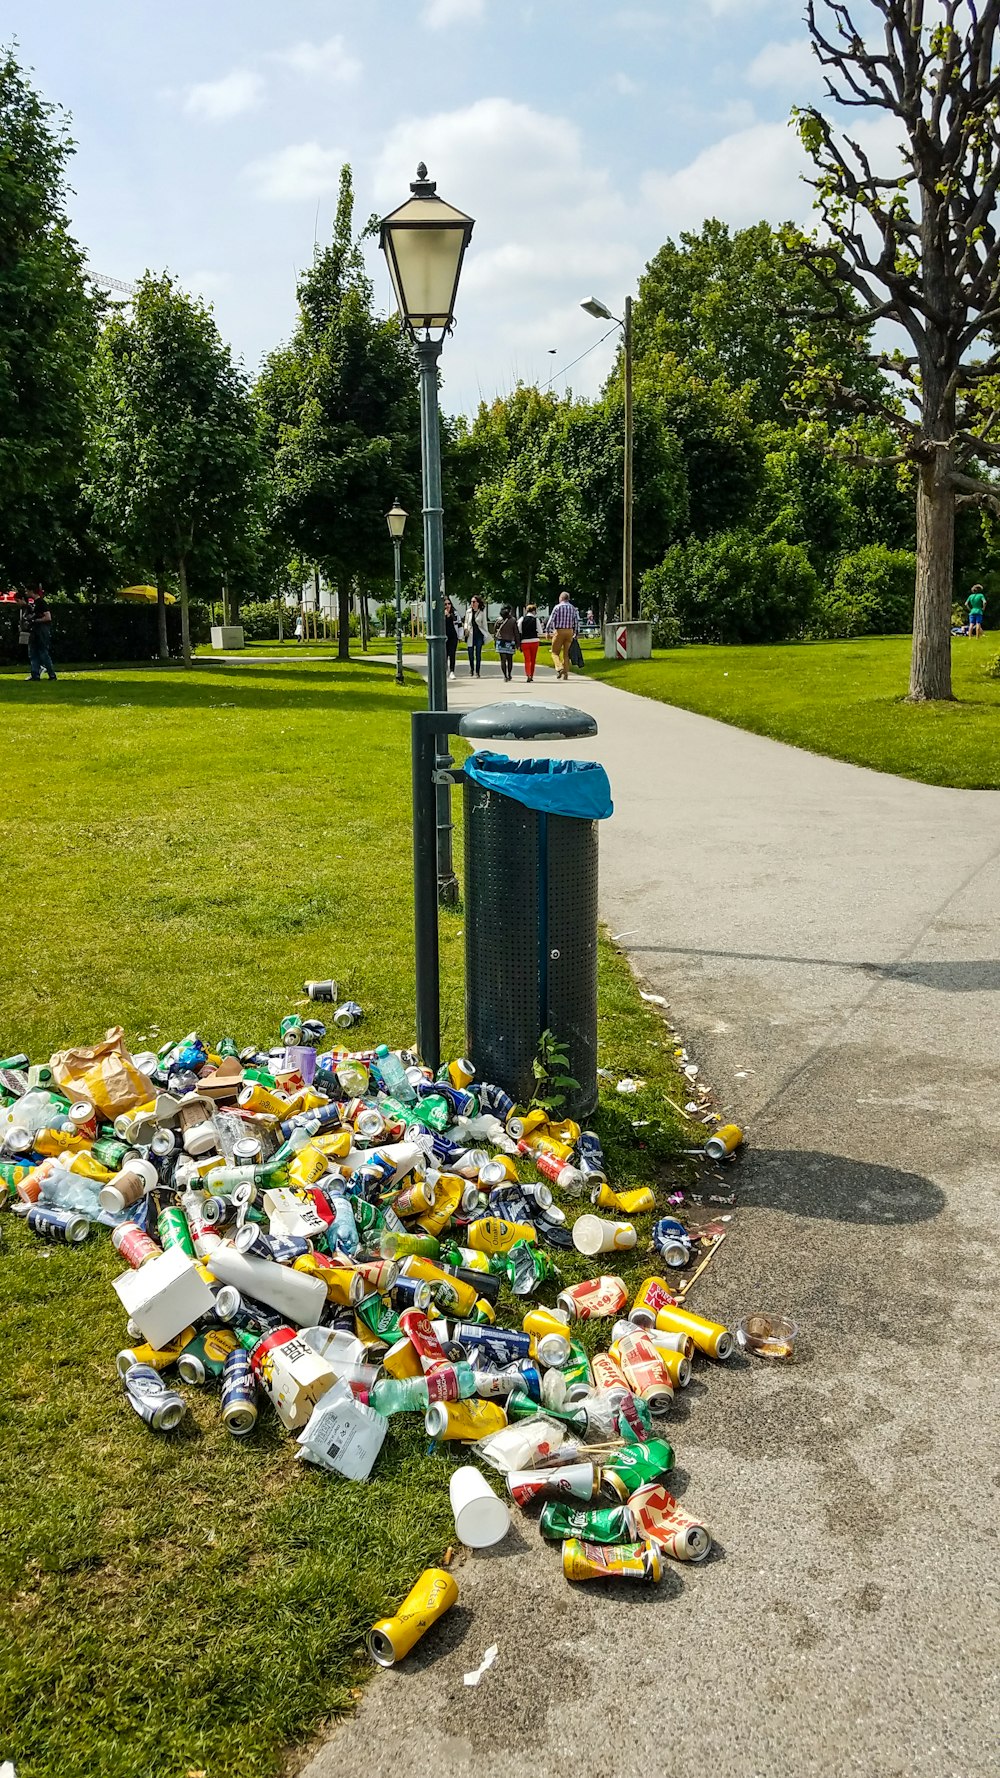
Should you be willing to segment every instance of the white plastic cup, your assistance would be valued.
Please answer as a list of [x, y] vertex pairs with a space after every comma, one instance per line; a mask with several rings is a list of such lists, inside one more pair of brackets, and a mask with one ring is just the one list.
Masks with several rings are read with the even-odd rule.
[[608, 1221], [593, 1215], [585, 1214], [577, 1219], [572, 1228], [573, 1243], [577, 1251], [589, 1257], [604, 1253], [635, 1248], [637, 1241], [637, 1232], [633, 1223]]
[[454, 1471], [450, 1480], [450, 1498], [457, 1538], [470, 1548], [487, 1548], [501, 1541], [509, 1529], [510, 1513], [507, 1504], [496, 1495], [483, 1475], [474, 1466], [463, 1466]]

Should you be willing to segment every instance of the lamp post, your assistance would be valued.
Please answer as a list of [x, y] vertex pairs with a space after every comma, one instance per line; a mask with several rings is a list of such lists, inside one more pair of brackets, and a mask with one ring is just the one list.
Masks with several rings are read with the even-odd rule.
[[615, 317], [607, 306], [593, 297], [582, 302], [581, 307], [589, 314], [598, 319], [614, 321], [622, 330], [624, 345], [625, 399], [624, 500], [623, 525], [622, 609], [624, 622], [631, 623], [636, 615], [633, 606], [633, 553], [632, 538], [633, 516], [633, 395], [632, 372], [632, 299], [629, 295], [625, 300], [624, 318]]
[[[381, 221], [379, 242], [386, 258], [401, 318], [415, 345], [419, 371], [428, 664], [428, 702], [431, 713], [447, 711], [446, 653], [444, 627], [444, 558], [437, 372], [444, 337], [453, 328], [455, 299], [464, 256], [474, 227], [473, 220], [441, 199], [422, 162], [408, 200]], [[438, 897], [449, 904], [457, 899], [458, 887], [452, 863], [450, 786], [444, 777], [450, 756], [439, 751], [435, 771], [436, 792]]]
[[403, 665], [402, 609], [401, 580], [401, 545], [408, 514], [400, 505], [397, 498], [386, 516], [387, 525], [393, 543], [394, 555], [396, 670], [395, 679], [398, 684], [404, 684]]

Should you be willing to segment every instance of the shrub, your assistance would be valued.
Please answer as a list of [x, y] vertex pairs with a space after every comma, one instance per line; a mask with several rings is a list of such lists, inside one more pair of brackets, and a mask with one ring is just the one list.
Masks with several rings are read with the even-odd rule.
[[654, 625], [654, 639], [662, 635], [661, 646], [669, 646], [681, 636], [689, 640], [718, 643], [779, 641], [802, 633], [819, 593], [819, 582], [803, 546], [782, 541], [766, 543], [746, 530], [719, 532], [706, 539], [691, 539], [671, 546], [659, 566], [642, 577], [641, 587], [642, 609]]
[[[157, 606], [118, 600], [87, 602], [55, 596], [50, 601], [52, 612], [52, 653], [57, 666], [61, 663], [130, 662], [156, 659], [158, 655]], [[0, 665], [19, 665], [27, 662], [27, 649], [18, 643], [18, 608], [13, 603], [0, 605]], [[171, 657], [180, 658], [181, 650], [179, 606], [167, 606], [167, 636]], [[204, 607], [192, 601], [190, 612], [192, 640], [195, 644], [208, 640], [208, 613]]]
[[[279, 604], [277, 600], [265, 601], [246, 601], [241, 603], [237, 622], [242, 625], [246, 641], [276, 640], [278, 636]], [[283, 615], [283, 628], [285, 636], [290, 636], [294, 633], [295, 615], [286, 609]]]
[[916, 559], [912, 550], [892, 550], [881, 544], [871, 544], [843, 557], [836, 568], [831, 586], [822, 593], [818, 602], [813, 627], [816, 634], [832, 638], [848, 638], [867, 635], [904, 633], [912, 630]]

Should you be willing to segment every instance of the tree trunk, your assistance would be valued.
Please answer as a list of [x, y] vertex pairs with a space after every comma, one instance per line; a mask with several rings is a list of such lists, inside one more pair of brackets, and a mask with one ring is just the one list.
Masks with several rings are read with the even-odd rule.
[[952, 449], [940, 445], [934, 452], [934, 461], [920, 467], [917, 495], [917, 551], [916, 588], [909, 696], [910, 701], [951, 700], [951, 621], [954, 579], [955, 497], [949, 482], [952, 463]]
[[167, 630], [164, 577], [163, 565], [157, 565], [156, 574], [157, 608], [158, 650], [158, 656], [161, 661], [167, 661], [169, 657], [169, 648]]
[[350, 660], [350, 593], [349, 584], [344, 578], [337, 585], [338, 609], [338, 659], [343, 661]]
[[178, 557], [178, 579], [180, 592], [181, 614], [181, 628], [183, 663], [186, 668], [190, 668], [192, 664], [187, 576], [185, 555]]
[[361, 626], [361, 634], [362, 646], [364, 653], [368, 650], [370, 627], [369, 622], [368, 599], [367, 591], [360, 594]]

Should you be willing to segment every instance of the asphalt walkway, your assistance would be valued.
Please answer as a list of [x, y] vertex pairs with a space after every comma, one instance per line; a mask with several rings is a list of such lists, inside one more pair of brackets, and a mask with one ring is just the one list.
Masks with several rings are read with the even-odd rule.
[[[457, 708], [510, 696], [575, 703], [598, 717], [599, 738], [564, 750], [608, 766], [617, 812], [601, 829], [602, 914], [647, 983], [670, 1001], [670, 1016], [726, 1109], [750, 1130], [734, 1230], [693, 1302], [729, 1323], [758, 1306], [789, 1312], [802, 1326], [801, 1358], [787, 1370], [736, 1362], [689, 1389], [672, 1416], [677, 1488], [713, 1529], [718, 1551], [700, 1570], [671, 1565], [660, 1588], [625, 1593], [569, 1587], [531, 1520], [460, 1569], [461, 1603], [401, 1669], [374, 1678], [354, 1718], [338, 1728], [305, 1768], [309, 1778], [396, 1773], [401, 1756], [441, 1778], [644, 1778], [669, 1770], [723, 1778], [980, 1778], [997, 1772], [997, 1221], [1000, 1031], [1000, 795], [922, 786], [832, 761], [580, 678], [503, 687], [495, 665], [448, 688]], [[494, 1641], [500, 1656], [475, 1690], [462, 1683]]]

